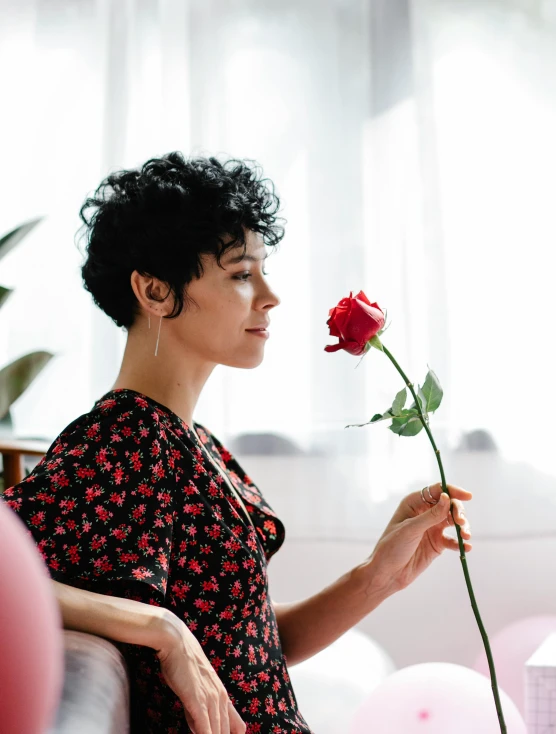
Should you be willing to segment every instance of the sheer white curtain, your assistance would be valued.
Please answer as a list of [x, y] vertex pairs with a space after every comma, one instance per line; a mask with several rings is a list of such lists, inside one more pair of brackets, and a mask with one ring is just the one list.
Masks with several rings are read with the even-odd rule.
[[[556, 356], [552, 338], [555, 223], [552, 203], [556, 187], [556, 141], [553, 134], [556, 109], [556, 2], [491, 0], [462, 3], [448, 0], [373, 1], [373, 113], [367, 123], [365, 143], [365, 211], [368, 253], [365, 283], [387, 303], [393, 323], [385, 338], [414, 381], [424, 378], [427, 362], [437, 372], [447, 394], [431, 425], [440, 437], [448, 476], [452, 465], [449, 453], [463, 432], [481, 427], [492, 433], [505, 461], [526, 462], [555, 479], [552, 448], [556, 434], [545, 411], [530, 407], [545, 405]], [[408, 481], [417, 476], [420, 458], [411, 453], [430, 450], [425, 436], [403, 442], [383, 431], [374, 441], [384, 445], [375, 457], [383, 467], [382, 488], [398, 493], [405, 482], [389, 469], [409, 460]], [[389, 365], [375, 359], [376, 389], [370, 384], [370, 400], [376, 406], [376, 391], [384, 392], [384, 408], [398, 378]], [[429, 473], [421, 472], [423, 480], [437, 473], [431, 464]]]
[[[360, 418], [364, 394], [346, 383], [341, 360], [325, 356], [327, 310], [351, 288], [357, 287], [364, 260], [361, 190], [362, 129], [368, 110], [369, 85], [368, 16], [366, 3], [264, 3], [186, 2], [171, 0], [111, 3], [100, 0], [78, 3], [33, 1], [5, 11], [4, 68], [12, 67], [5, 85], [17, 113], [2, 121], [6, 163], [2, 186], [14, 206], [2, 215], [6, 227], [39, 210], [51, 215], [56, 206], [69, 231], [78, 227], [76, 212], [81, 201], [109, 170], [139, 164], [149, 157], [173, 150], [255, 158], [277, 185], [289, 224], [287, 239], [269, 264], [271, 279], [284, 301], [276, 312], [264, 367], [256, 371], [217, 370], [199, 408], [199, 416], [224, 433], [269, 429], [291, 433], [308, 447], [316, 428], [324, 432]], [[88, 382], [77, 376], [85, 405], [112, 381], [123, 336], [101, 316], [84, 306], [86, 325], [80, 333], [92, 347], [92, 366]], [[53, 259], [47, 276], [58, 294], [70, 280], [78, 291], [77, 255], [67, 232], [52, 245], [45, 227], [5, 261], [4, 276], [20, 277], [22, 290], [30, 277], [20, 272], [23, 259], [41, 249]], [[18, 427], [52, 433], [77, 407], [60, 396], [57, 418], [47, 418], [28, 392], [17, 407]], [[52, 310], [52, 331], [59, 339], [67, 314]], [[53, 343], [43, 328], [35, 334], [44, 347]], [[63, 279], [60, 271], [72, 259], [72, 274]], [[62, 358], [50, 370], [53, 386]]]
[[556, 191], [556, 3], [552, 0], [494, 0], [486, 1], [466, 3], [429, 2], [429, 35], [434, 74], [433, 110], [436, 127], [440, 209], [442, 213], [450, 327], [449, 356], [452, 405], [451, 421], [454, 428], [468, 429], [479, 425], [492, 431], [506, 459], [527, 461], [555, 477], [553, 458], [555, 432], [545, 408], [554, 372], [556, 354], [553, 339], [554, 303], [553, 299], [556, 229], [553, 204]]
[[[0, 358], [5, 361], [33, 348], [50, 348], [59, 355], [15, 407], [18, 434], [53, 436], [113, 384], [125, 336], [91, 305], [78, 276], [80, 256], [73, 242], [80, 203], [110, 170], [134, 166], [167, 151], [255, 158], [276, 184], [288, 222], [286, 240], [268, 262], [269, 279], [283, 300], [274, 313], [264, 364], [253, 372], [218, 367], [207, 385], [195, 416], [225, 438], [245, 432], [274, 431], [287, 435], [309, 451], [328, 454], [337, 486], [346, 487], [362, 500], [405, 492], [417, 477], [436, 477], [435, 461], [424, 433], [413, 439], [400, 439], [381, 425], [363, 429], [343, 429], [386, 408], [402, 384], [392, 365], [375, 350], [360, 364], [347, 354], [326, 355], [328, 309], [350, 291], [364, 290], [388, 310], [392, 325], [384, 339], [413, 381], [422, 383], [429, 364], [438, 374], [447, 396], [431, 425], [442, 449], [454, 444], [463, 429], [488, 428], [509, 457], [532, 461], [550, 471], [551, 422], [543, 410], [553, 365], [550, 289], [553, 241], [555, 61], [552, 3], [544, 3], [545, 16], [525, 4], [379, 0], [124, 0], [25, 0], [0, 7], [1, 131], [0, 224], [3, 231], [40, 212], [49, 218], [0, 264], [0, 282], [18, 289], [0, 315]], [[306, 483], [326, 481], [309, 472]]]

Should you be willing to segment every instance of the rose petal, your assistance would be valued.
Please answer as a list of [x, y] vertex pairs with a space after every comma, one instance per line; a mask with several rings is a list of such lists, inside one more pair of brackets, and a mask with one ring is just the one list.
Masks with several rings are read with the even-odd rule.
[[369, 300], [363, 291], [361, 290], [356, 296], [356, 298], [362, 300], [368, 304], [368, 305], [372, 305], [371, 304]]
[[336, 321], [336, 316], [337, 308], [333, 308], [330, 318], [326, 322], [329, 328], [329, 332], [331, 336], [337, 337], [341, 337], [341, 334], [337, 326]]
[[343, 348], [344, 344], [345, 343], [341, 342], [335, 345], [329, 345], [325, 346], [324, 350], [327, 352], [335, 352]]
[[365, 350], [365, 343], [361, 344], [356, 341], [351, 340], [343, 343], [343, 349], [349, 353], [355, 356], [359, 356], [363, 354]]

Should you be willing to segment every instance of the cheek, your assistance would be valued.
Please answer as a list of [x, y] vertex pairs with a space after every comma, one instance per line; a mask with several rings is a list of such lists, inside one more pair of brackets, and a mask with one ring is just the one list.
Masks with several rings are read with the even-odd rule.
[[209, 348], [211, 351], [220, 350], [227, 345], [231, 346], [241, 338], [246, 320], [243, 315], [244, 311], [229, 303], [218, 308], [213, 307], [197, 314], [196, 318], [185, 325], [185, 337], [187, 341]]
[[235, 285], [226, 288], [220, 284], [218, 288], [198, 287], [190, 293], [199, 307], [192, 306], [191, 312], [183, 314], [183, 321], [180, 327], [184, 340], [191, 345], [199, 346], [203, 344], [211, 350], [223, 348], [227, 345], [231, 346], [244, 335], [243, 331], [252, 321], [251, 316], [252, 293], [249, 286]]

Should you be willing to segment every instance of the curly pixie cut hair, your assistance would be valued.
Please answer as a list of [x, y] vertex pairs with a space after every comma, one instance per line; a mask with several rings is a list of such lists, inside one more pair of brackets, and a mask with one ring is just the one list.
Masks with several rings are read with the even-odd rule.
[[95, 303], [119, 326], [130, 329], [138, 312], [138, 304], [131, 286], [130, 277], [135, 270], [142, 275], [156, 277], [167, 285], [175, 303], [169, 318], [176, 318], [189, 300], [186, 291], [187, 284], [203, 275], [201, 255], [212, 254], [220, 267], [223, 254], [230, 248], [242, 246], [245, 253], [245, 228], [261, 234], [265, 245], [276, 247], [284, 235], [283, 218], [277, 216], [280, 204], [271, 181], [262, 177], [262, 170], [255, 161], [231, 159], [223, 163], [214, 157], [194, 157], [186, 159], [180, 152], [171, 152], [159, 158], [151, 158], [138, 169], [117, 171], [104, 179], [91, 197], [87, 198], [79, 212], [86, 231], [86, 260], [81, 268], [85, 288], [91, 293]]

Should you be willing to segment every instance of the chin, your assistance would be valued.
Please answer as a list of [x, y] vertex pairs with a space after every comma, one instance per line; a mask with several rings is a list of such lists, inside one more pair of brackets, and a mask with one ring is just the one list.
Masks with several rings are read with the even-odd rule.
[[263, 362], [264, 358], [264, 353], [259, 355], [253, 355], [249, 357], [244, 356], [239, 358], [228, 361], [221, 363], [227, 366], [242, 369], [253, 369], [259, 366]]

